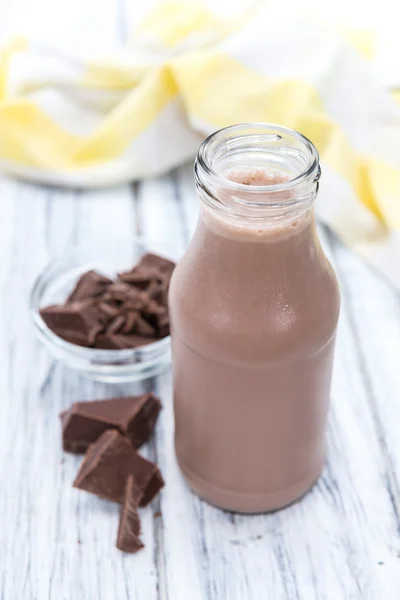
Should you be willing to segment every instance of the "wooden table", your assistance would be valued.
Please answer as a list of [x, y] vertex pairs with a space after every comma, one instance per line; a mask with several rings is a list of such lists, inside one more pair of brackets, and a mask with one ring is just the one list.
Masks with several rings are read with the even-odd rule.
[[[318, 484], [303, 501], [275, 514], [259, 516], [233, 515], [209, 506], [190, 493], [178, 471], [172, 446], [173, 422], [170, 372], [141, 385], [107, 386], [84, 380], [55, 363], [34, 337], [28, 314], [28, 297], [33, 281], [50, 258], [81, 241], [100, 245], [111, 236], [136, 233], [173, 243], [179, 253], [185, 248], [195, 225], [197, 210], [190, 166], [185, 166], [164, 177], [129, 186], [88, 192], [40, 187], [0, 177], [0, 600], [398, 600], [400, 596], [400, 311], [398, 295], [323, 228], [320, 234], [340, 278], [343, 304], [338, 340], [328, 439], [328, 463]], [[142, 512], [143, 538], [147, 548], [134, 556], [125, 555], [114, 548], [118, 518], [118, 506], [71, 488], [81, 459], [61, 453], [58, 414], [75, 401], [151, 389], [161, 396], [164, 406], [155, 438], [144, 453], [159, 463], [167, 484], [159, 499]], [[63, 23], [63, 30], [76, 31], [76, 40], [85, 42], [88, 36], [76, 24], [92, 22], [91, 38], [106, 45], [118, 41], [127, 29], [129, 11], [122, 1], [117, 5], [113, 0], [54, 2], [21, 0], [2, 5], [1, 33], [19, 28], [56, 40], [56, 32], [45, 23]]]

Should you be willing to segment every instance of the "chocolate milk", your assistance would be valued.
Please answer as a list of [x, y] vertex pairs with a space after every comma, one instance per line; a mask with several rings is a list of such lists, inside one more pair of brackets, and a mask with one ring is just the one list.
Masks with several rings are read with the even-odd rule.
[[[285, 506], [305, 494], [321, 474], [325, 453], [325, 428], [328, 409], [335, 333], [339, 308], [339, 297], [335, 275], [318, 242], [312, 206], [287, 219], [281, 217], [276, 225], [268, 220], [255, 225], [245, 216], [230, 220], [216, 208], [203, 206], [197, 228], [189, 248], [174, 273], [170, 291], [170, 310], [172, 322], [176, 454], [181, 470], [192, 488], [204, 499], [223, 508], [243, 512], [269, 511]], [[250, 185], [270, 185], [286, 180], [267, 170], [246, 168], [225, 173], [226, 178]]]

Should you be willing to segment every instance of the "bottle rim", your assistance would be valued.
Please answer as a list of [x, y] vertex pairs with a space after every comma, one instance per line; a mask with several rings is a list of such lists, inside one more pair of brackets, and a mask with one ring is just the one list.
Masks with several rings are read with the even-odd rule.
[[[306, 136], [295, 130], [283, 126], [260, 122], [249, 122], [234, 125], [219, 129], [207, 137], [200, 146], [195, 163], [195, 176], [196, 182], [201, 188], [212, 189], [220, 187], [233, 193], [245, 192], [253, 196], [263, 195], [262, 206], [268, 206], [268, 194], [274, 194], [291, 190], [305, 184], [317, 185], [320, 176], [319, 154], [315, 146]], [[230, 180], [213, 167], [213, 160], [218, 152], [230, 146], [233, 153], [240, 142], [252, 143], [254, 148], [270, 142], [275, 145], [283, 140], [296, 144], [291, 146], [287, 144], [277, 149], [282, 152], [293, 150], [296, 146], [301, 148], [295, 152], [301, 152], [304, 160], [304, 165], [300, 172], [287, 180], [277, 183], [261, 185], [249, 185]], [[293, 204], [294, 202], [288, 198], [288, 204]]]

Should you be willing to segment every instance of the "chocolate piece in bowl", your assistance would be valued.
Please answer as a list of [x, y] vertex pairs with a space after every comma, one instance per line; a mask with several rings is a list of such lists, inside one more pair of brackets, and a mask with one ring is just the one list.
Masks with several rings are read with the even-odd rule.
[[96, 337], [104, 328], [104, 320], [103, 316], [96, 305], [86, 300], [85, 301], [73, 302], [63, 305], [55, 305], [49, 306], [40, 310], [40, 314], [43, 320], [49, 328], [60, 337], [68, 341], [77, 340], [72, 342], [84, 346], [90, 346], [94, 341]]
[[93, 298], [102, 294], [107, 286], [113, 281], [92, 269], [82, 275], [75, 286], [73, 290], [67, 299], [67, 303], [73, 302], [88, 298]]
[[112, 429], [104, 432], [95, 443], [90, 446], [86, 454], [80, 469], [74, 482], [74, 487], [93, 493], [99, 496], [119, 503], [123, 503], [126, 482], [129, 475], [133, 475], [136, 483], [143, 494], [139, 506], [146, 506], [164, 485], [162, 477], [157, 466], [139, 455], [128, 439], [116, 430]]
[[119, 549], [125, 552], [134, 553], [143, 548], [144, 546], [139, 537], [140, 531], [140, 521], [137, 509], [140, 501], [141, 493], [140, 489], [136, 484], [133, 476], [129, 474], [125, 489], [124, 498], [121, 510], [116, 546]]
[[112, 319], [119, 316], [120, 314], [120, 308], [117, 306], [111, 303], [107, 302], [105, 298], [103, 296], [101, 302], [99, 302], [98, 307], [101, 312], [109, 318]]
[[151, 253], [146, 253], [140, 260], [138, 264], [138, 268], [147, 269], [154, 269], [159, 271], [164, 274], [168, 278], [170, 278], [175, 267], [175, 263], [165, 258], [155, 254]]
[[102, 350], [114, 350], [121, 349], [122, 346], [119, 344], [118, 340], [116, 340], [114, 335], [105, 333], [106, 334], [101, 334], [96, 337], [94, 344], [94, 348]]
[[120, 314], [114, 318], [108, 326], [106, 331], [111, 334], [116, 333], [124, 326], [126, 320], [124, 315]]
[[132, 287], [127, 284], [123, 282], [116, 282], [107, 287], [107, 293], [110, 294], [112, 299], [118, 301], [123, 302], [128, 295], [132, 293]]
[[118, 350], [137, 348], [151, 344], [160, 340], [160, 338], [158, 337], [143, 336], [135, 334], [131, 334], [127, 335], [123, 334], [114, 334], [110, 333], [110, 334], [101, 335], [97, 337], [94, 347], [100, 349], [120, 349]]
[[139, 317], [139, 312], [135, 311], [127, 311], [125, 315], [125, 323], [123, 327], [123, 332], [126, 334], [133, 332], [136, 323]]
[[155, 338], [157, 337], [157, 332], [155, 328], [142, 317], [138, 316], [136, 320], [134, 331], [136, 333], [142, 336], [148, 337], [149, 336]]
[[163, 306], [167, 307], [168, 303], [168, 292], [169, 282], [163, 282], [161, 285], [156, 282], [152, 282], [146, 290], [146, 292], [151, 300], [155, 301], [159, 304]]
[[149, 439], [153, 431], [159, 413], [161, 409], [161, 401], [150, 392], [141, 396], [131, 397], [123, 397], [85, 402], [77, 402], [67, 411], [61, 414], [63, 437], [63, 446], [64, 450], [75, 453], [82, 453], [108, 429], [115, 428], [128, 437], [134, 447], [138, 448]]
[[53, 333], [54, 333], [59, 337], [70, 343], [80, 346], [85, 347], [90, 347], [89, 337], [86, 334], [66, 329], [53, 329]]
[[120, 273], [119, 277], [122, 281], [130, 284], [141, 289], [146, 289], [152, 282], [157, 283], [161, 283], [163, 280], [163, 276], [159, 270], [150, 268], [151, 269], [146, 269], [135, 267], [132, 271]]
[[119, 279], [114, 281], [92, 270], [81, 276], [65, 304], [49, 306], [40, 310], [40, 315], [49, 328], [58, 336], [77, 345], [109, 350], [135, 348], [153, 343], [169, 334], [169, 323], [167, 299], [169, 283], [175, 265], [171, 261], [150, 253], [144, 255], [137, 265], [130, 271], [119, 275]]

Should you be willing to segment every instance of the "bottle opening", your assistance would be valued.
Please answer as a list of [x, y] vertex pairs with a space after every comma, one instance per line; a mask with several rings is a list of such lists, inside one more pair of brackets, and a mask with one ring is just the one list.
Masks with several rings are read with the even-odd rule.
[[236, 125], [219, 130], [207, 138], [200, 147], [195, 166], [196, 184], [217, 201], [221, 201], [221, 190], [230, 193], [237, 202], [256, 207], [298, 203], [302, 199], [315, 197], [320, 172], [318, 152], [310, 140], [298, 132], [281, 126], [259, 123], [249, 123]]

